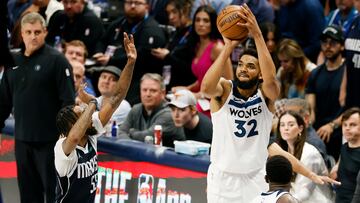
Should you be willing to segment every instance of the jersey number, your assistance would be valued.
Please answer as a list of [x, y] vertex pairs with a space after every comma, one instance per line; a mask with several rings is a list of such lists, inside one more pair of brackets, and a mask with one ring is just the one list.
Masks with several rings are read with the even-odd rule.
[[[254, 119], [252, 119], [248, 121], [248, 122], [240, 120], [235, 120], [236, 125], [237, 124], [236, 128], [237, 126], [238, 131], [233, 133], [238, 137], [242, 137], [246, 136], [247, 137], [251, 137], [257, 135], [258, 135], [258, 131], [256, 129], [257, 125], [257, 121]], [[244, 125], [251, 126], [251, 128], [249, 132], [248, 133], [244, 127]]]
[[97, 187], [97, 173], [94, 173], [91, 178], [91, 189], [90, 193], [92, 193], [96, 191]]

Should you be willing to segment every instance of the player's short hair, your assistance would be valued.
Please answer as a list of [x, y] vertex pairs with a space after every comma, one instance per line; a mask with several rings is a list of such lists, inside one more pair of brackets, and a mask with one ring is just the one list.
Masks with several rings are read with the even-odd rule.
[[56, 125], [61, 136], [67, 137], [72, 127], [76, 122], [78, 118], [77, 114], [75, 113], [73, 109], [74, 109], [75, 105], [70, 105], [63, 107], [58, 113], [56, 119]]
[[279, 155], [276, 155], [269, 158], [268, 159], [266, 165], [266, 172], [269, 182], [273, 182], [277, 183], [286, 184], [290, 182], [292, 178], [293, 172], [291, 164], [289, 160], [283, 156]]
[[240, 57], [240, 58], [244, 55], [249, 55], [255, 57], [257, 60], [258, 58], [258, 54], [256, 50], [257, 49], [251, 48], [246, 48], [243, 53]]

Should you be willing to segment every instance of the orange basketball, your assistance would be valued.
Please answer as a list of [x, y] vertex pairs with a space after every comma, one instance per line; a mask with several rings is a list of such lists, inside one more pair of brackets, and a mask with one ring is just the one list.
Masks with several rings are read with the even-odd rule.
[[239, 22], [244, 22], [244, 20], [240, 17], [239, 12], [241, 12], [240, 6], [236, 5], [230, 5], [226, 7], [219, 13], [219, 14], [217, 18], [217, 27], [220, 33], [227, 38], [234, 40], [241, 40], [247, 37], [248, 35], [248, 31], [245, 27], [238, 26], [235, 24]]

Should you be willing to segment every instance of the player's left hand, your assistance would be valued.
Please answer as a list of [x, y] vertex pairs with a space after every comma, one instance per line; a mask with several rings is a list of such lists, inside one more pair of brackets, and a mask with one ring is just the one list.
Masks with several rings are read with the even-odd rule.
[[254, 37], [260, 34], [261, 36], [261, 32], [257, 22], [255, 16], [247, 5], [246, 3], [241, 6], [241, 12], [238, 14], [242, 17], [241, 18], [245, 19], [245, 23], [237, 23], [238, 26], [243, 26], [247, 28], [251, 36]]
[[83, 102], [87, 104], [89, 103], [91, 99], [95, 99], [95, 97], [94, 96], [89, 94], [86, 92], [85, 91], [86, 85], [87, 85], [86, 83], [82, 83], [82, 85], [81, 83], [78, 91], [78, 98]]

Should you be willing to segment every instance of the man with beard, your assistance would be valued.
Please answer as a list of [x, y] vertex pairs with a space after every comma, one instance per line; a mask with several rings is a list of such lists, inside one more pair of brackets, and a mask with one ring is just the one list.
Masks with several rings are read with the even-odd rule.
[[[97, 149], [97, 136], [104, 132], [104, 128], [114, 112], [125, 97], [131, 82], [134, 67], [137, 56], [133, 37], [124, 33], [124, 47], [126, 51], [128, 59], [127, 63], [116, 85], [115, 92], [112, 98], [103, 103], [100, 110], [95, 112], [97, 105], [96, 99], [90, 100], [88, 105], [85, 109], [80, 106], [67, 106], [59, 111], [56, 122], [62, 137], [58, 140], [54, 149], [55, 153], [55, 166], [57, 174], [56, 202], [94, 202], [96, 192], [97, 180], [97, 157], [96, 153]], [[79, 94], [84, 94], [83, 90], [84, 86], [81, 87]]]
[[209, 203], [222, 202], [251, 202], [259, 194], [267, 189], [267, 185], [264, 179], [265, 171], [265, 165], [268, 155], [284, 155], [292, 164], [294, 171], [308, 177], [316, 183], [334, 182], [326, 177], [320, 177], [304, 168], [297, 159], [281, 149], [276, 143], [268, 143], [272, 124], [275, 99], [279, 96], [280, 88], [279, 83], [276, 78], [275, 67], [265, 43], [255, 17], [245, 3], [238, 14], [246, 21], [237, 25], [248, 29], [249, 33], [254, 39], [258, 53], [254, 50], [245, 50], [244, 54], [240, 57], [236, 71], [236, 78], [233, 82], [222, 78], [224, 66], [231, 66], [229, 58], [233, 50], [241, 41], [231, 40], [224, 37], [225, 45], [219, 56], [207, 72], [202, 83], [201, 90], [207, 97], [211, 98], [210, 105], [213, 128], [213, 137], [211, 151], [211, 162], [208, 173], [207, 199]]
[[328, 153], [337, 159], [339, 155], [341, 146], [342, 145], [341, 130], [337, 129], [341, 122], [336, 119], [341, 113], [342, 109], [339, 102], [339, 93], [345, 67], [344, 61], [342, 57], [342, 52], [344, 49], [344, 39], [342, 31], [340, 27], [333, 25], [325, 28], [322, 33], [321, 38], [321, 48], [325, 58], [325, 63], [324, 63], [312, 71], [308, 79], [306, 89], [306, 99], [311, 107], [311, 114], [312, 118], [310, 119], [319, 136], [325, 141]]
[[269, 140], [272, 123], [274, 107], [273, 105], [280, 92], [280, 88], [279, 83], [276, 78], [276, 70], [263, 38], [259, 27], [253, 14], [250, 10], [247, 5], [241, 7], [239, 14], [245, 22], [238, 25], [248, 29], [249, 33], [254, 39], [256, 47], [259, 52], [251, 49], [245, 50], [238, 63], [235, 74], [235, 80], [231, 81], [221, 78], [225, 66], [230, 66], [228, 59], [232, 51], [241, 41], [230, 40], [224, 37], [225, 45], [219, 56], [207, 72], [202, 83], [201, 90], [207, 97], [211, 98], [210, 104], [211, 114], [213, 125], [213, 138], [211, 150], [211, 163], [208, 172], [208, 181], [207, 196], [208, 202], [249, 202], [268, 187], [264, 179], [265, 172], [264, 168], [268, 155], [267, 148]]

